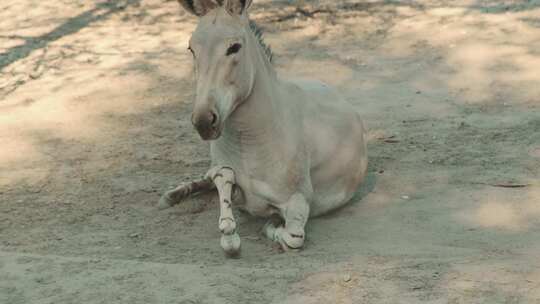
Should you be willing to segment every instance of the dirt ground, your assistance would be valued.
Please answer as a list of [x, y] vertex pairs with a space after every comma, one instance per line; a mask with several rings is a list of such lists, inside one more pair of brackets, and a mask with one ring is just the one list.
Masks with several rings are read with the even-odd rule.
[[343, 209], [308, 222], [306, 248], [298, 253], [281, 253], [259, 234], [263, 221], [238, 213], [243, 255], [238, 259], [226, 259], [219, 245], [217, 201], [214, 195], [198, 197], [163, 212], [154, 208], [161, 193], [183, 181], [201, 176], [209, 166], [208, 148], [189, 124], [193, 87], [187, 41], [198, 20], [184, 13], [175, 1], [143, 0], [112, 1], [72, 1], [2, 0], [0, 10], [0, 304], [45, 303], [431, 303], [540, 303], [540, 0], [383, 1], [255, 1], [251, 15], [265, 31], [279, 72], [316, 78], [337, 86], [362, 115], [369, 129], [369, 176], [356, 198]]

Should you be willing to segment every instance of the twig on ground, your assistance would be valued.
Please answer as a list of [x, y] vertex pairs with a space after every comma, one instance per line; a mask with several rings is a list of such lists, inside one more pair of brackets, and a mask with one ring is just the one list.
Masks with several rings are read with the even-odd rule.
[[324, 13], [332, 13], [333, 11], [329, 9], [316, 9], [312, 11], [309, 11], [299, 7], [297, 7], [292, 13], [282, 16], [276, 18], [276, 19], [272, 20], [272, 22], [281, 22], [296, 18], [299, 15], [301, 15], [308, 18], [315, 18], [316, 13], [317, 14]]
[[492, 183], [476, 182], [472, 182], [472, 184], [486, 185], [488, 186], [506, 188], [523, 188], [527, 187], [532, 186], [532, 184], [516, 183], [509, 183], [511, 182], [505, 183]]
[[401, 141], [397, 139], [395, 139], [395, 135], [393, 135], [389, 137], [383, 137], [377, 138], [377, 139], [382, 141], [386, 143], [398, 143]]
[[425, 118], [423, 119], [418, 119], [404, 120], [401, 122], [406, 123], [414, 123], [427, 121], [430, 119]]

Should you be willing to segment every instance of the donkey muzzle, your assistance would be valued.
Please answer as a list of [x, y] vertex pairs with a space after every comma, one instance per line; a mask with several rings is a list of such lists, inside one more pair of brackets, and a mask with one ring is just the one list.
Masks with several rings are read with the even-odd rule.
[[209, 111], [200, 113], [196, 113], [192, 114], [192, 123], [195, 128], [203, 140], [210, 140], [217, 139], [220, 134], [219, 122], [220, 120], [217, 111], [211, 110]]

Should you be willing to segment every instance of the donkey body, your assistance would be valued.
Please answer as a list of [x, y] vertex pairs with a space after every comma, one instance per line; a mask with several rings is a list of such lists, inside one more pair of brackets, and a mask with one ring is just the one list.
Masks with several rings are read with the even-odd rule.
[[182, 185], [164, 194], [159, 203], [160, 209], [172, 206], [191, 194], [214, 189], [218, 190], [220, 205], [219, 228], [222, 232], [221, 245], [227, 254], [237, 254], [241, 244], [232, 210], [232, 202], [255, 216], [273, 218], [264, 226], [264, 232], [270, 239], [279, 243], [285, 250], [302, 248], [305, 238], [304, 227], [309, 217], [319, 215], [339, 207], [349, 201], [365, 177], [367, 166], [367, 155], [363, 124], [357, 112], [326, 85], [321, 82], [285, 79], [278, 77], [271, 64], [268, 50], [250, 25], [247, 15], [250, 0], [202, 1], [179, 1], [188, 11], [201, 17], [199, 24], [190, 41], [190, 49], [194, 55], [197, 89], [192, 121], [203, 140], [210, 140], [212, 167], [201, 180]]

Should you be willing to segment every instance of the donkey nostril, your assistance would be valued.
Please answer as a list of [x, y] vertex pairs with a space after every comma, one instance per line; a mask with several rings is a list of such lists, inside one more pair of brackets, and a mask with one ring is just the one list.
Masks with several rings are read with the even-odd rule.
[[216, 127], [216, 125], [218, 121], [218, 117], [216, 113], [212, 112], [211, 115], [211, 125], [212, 127]]

